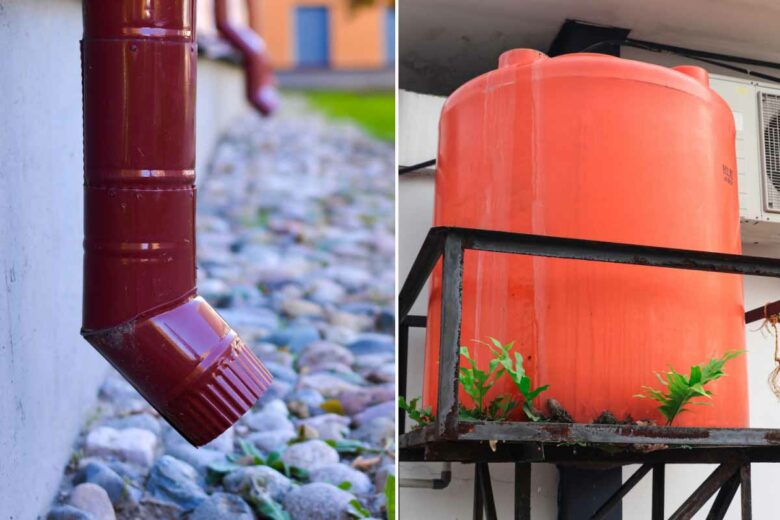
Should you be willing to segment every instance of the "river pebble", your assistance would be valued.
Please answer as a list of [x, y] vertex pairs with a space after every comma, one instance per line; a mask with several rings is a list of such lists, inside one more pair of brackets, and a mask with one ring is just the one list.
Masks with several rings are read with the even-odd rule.
[[[108, 517], [110, 507], [118, 519], [194, 520], [261, 517], [260, 508], [270, 506], [286, 510], [293, 520], [349, 519], [350, 501], [356, 499], [374, 514], [384, 514], [377, 505], [388, 469], [377, 471], [379, 464], [355, 464], [356, 453], [340, 453], [327, 442], [361, 440], [374, 458], [393, 459], [394, 387], [394, 200], [395, 178], [393, 145], [370, 138], [348, 123], [328, 121], [292, 97], [278, 116], [264, 120], [251, 114], [233, 123], [213, 155], [209, 172], [198, 172], [197, 253], [199, 290], [274, 374], [274, 382], [253, 408], [231, 430], [197, 450], [168, 425], [118, 373], [111, 371], [99, 392], [98, 408], [74, 444], [74, 462], [65, 470], [57, 503], [53, 503], [48, 518], [86, 520]], [[103, 505], [87, 511], [87, 497]], [[349, 492], [336, 487], [349, 481]]]

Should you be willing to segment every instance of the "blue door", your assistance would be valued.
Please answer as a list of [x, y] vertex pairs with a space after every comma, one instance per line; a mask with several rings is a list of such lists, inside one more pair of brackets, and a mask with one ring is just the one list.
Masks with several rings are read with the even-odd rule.
[[296, 47], [297, 63], [299, 67], [327, 67], [329, 63], [329, 33], [328, 12], [326, 7], [296, 7], [295, 13]]
[[389, 64], [395, 64], [395, 8], [387, 8], [385, 16], [385, 52], [386, 62]]

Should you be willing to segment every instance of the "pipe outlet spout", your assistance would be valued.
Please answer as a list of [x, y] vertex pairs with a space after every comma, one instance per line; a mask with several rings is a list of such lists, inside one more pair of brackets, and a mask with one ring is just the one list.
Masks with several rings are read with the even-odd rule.
[[271, 115], [278, 108], [279, 98], [272, 69], [268, 57], [267, 48], [263, 39], [253, 30], [249, 26], [237, 25], [231, 21], [228, 11], [228, 0], [214, 0], [215, 20], [218, 31], [243, 57], [245, 72], [245, 85], [247, 101], [264, 116]]
[[104, 356], [172, 426], [194, 445], [201, 446], [218, 436], [249, 410], [271, 383], [271, 375], [238, 336], [206, 301], [197, 296], [195, 258], [195, 92], [197, 49], [195, 41], [194, 0], [84, 0], [84, 35], [81, 43], [84, 116], [84, 188], [85, 192], [83, 337]]

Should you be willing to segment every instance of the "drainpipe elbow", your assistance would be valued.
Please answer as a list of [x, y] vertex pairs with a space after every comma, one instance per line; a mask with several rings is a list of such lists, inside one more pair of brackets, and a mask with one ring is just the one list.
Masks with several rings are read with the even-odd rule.
[[264, 116], [272, 115], [279, 106], [279, 97], [272, 68], [268, 58], [267, 47], [264, 41], [255, 31], [248, 27], [234, 25], [230, 20], [228, 15], [227, 0], [214, 0], [216, 27], [221, 36], [242, 55], [244, 61], [246, 93], [247, 101]]
[[442, 490], [447, 488], [451, 482], [452, 477], [451, 464], [446, 462], [445, 465], [440, 475], [440, 479], [434, 479], [433, 484], [433, 490]]
[[[220, 435], [249, 410], [270, 385], [273, 377], [230, 327], [203, 298], [194, 296], [168, 309], [153, 311], [147, 316], [130, 320], [120, 325], [102, 330], [82, 330], [83, 337], [106, 358], [179, 433], [195, 446], [204, 445]], [[109, 300], [103, 305], [112, 305]]]
[[426, 489], [441, 490], [445, 489], [450, 485], [452, 477], [451, 464], [450, 462], [444, 462], [439, 478], [429, 479], [407, 478], [401, 478], [399, 484], [400, 487], [413, 488], [421, 488]]

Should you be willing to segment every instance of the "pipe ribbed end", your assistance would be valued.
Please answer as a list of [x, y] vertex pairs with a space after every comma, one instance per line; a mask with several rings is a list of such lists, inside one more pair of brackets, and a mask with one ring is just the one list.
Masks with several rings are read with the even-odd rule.
[[271, 384], [272, 376], [260, 361], [208, 303], [200, 297], [195, 297], [171, 309], [148, 318], [132, 321], [110, 329], [95, 331], [83, 331], [84, 336], [149, 402], [179, 433], [195, 446], [206, 444], [221, 434], [249, 410]]
[[167, 406], [165, 417], [189, 442], [196, 446], [200, 446], [219, 436], [249, 410], [270, 385], [272, 381], [272, 376], [259, 360], [243, 343], [236, 335], [229, 347], [213, 366], [211, 371], [189, 384], [182, 394]]

